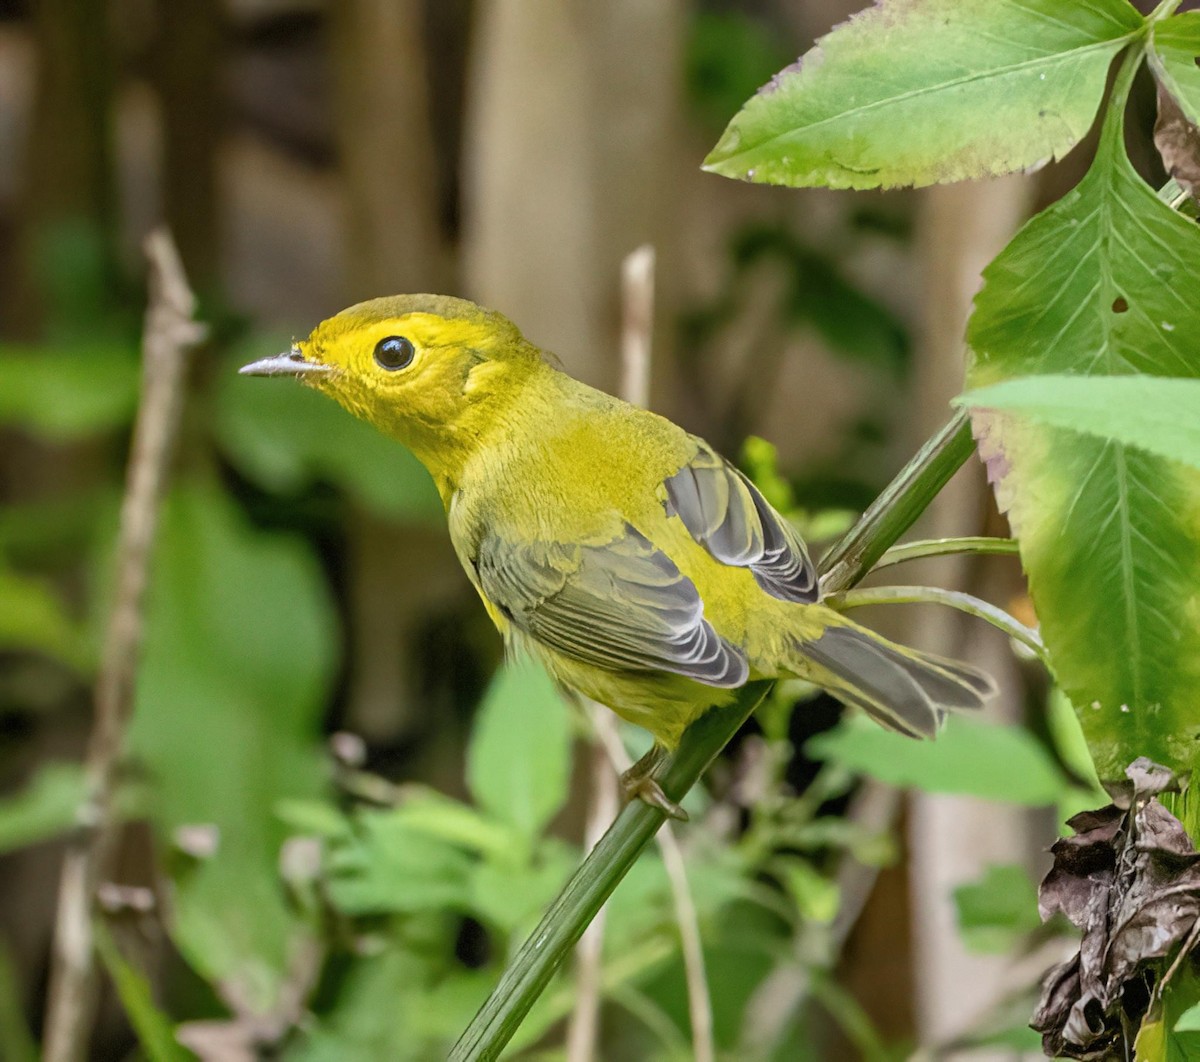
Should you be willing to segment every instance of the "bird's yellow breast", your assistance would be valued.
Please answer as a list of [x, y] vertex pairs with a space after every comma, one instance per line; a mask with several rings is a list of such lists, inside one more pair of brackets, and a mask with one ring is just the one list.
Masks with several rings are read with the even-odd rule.
[[[466, 569], [481, 537], [489, 531], [512, 541], [568, 542], [601, 546], [622, 536], [629, 525], [656, 546], [694, 583], [704, 605], [704, 616], [724, 639], [746, 652], [756, 673], [773, 673], [785, 653], [783, 632], [795, 629], [802, 607], [779, 600], [762, 591], [748, 568], [725, 565], [695, 541], [679, 516], [668, 513], [664, 483], [697, 454], [698, 442], [682, 428], [654, 414], [631, 407], [547, 367], [549, 382], [515, 410], [494, 444], [466, 466], [448, 504], [451, 536]], [[485, 597], [491, 617], [504, 633], [509, 623]]]

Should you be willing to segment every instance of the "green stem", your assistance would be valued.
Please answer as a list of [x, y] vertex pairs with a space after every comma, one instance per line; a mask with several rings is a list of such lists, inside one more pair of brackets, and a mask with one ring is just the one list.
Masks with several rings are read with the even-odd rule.
[[1015, 539], [981, 536], [918, 540], [888, 549], [871, 570], [876, 571], [886, 567], [918, 559], [937, 556], [963, 554], [1016, 554], [1020, 551]]
[[1048, 666], [1048, 659], [1044, 645], [1037, 633], [997, 607], [968, 593], [927, 586], [905, 585], [875, 587], [856, 589], [829, 595], [824, 599], [824, 603], [841, 611], [869, 605], [907, 603], [931, 603], [949, 607], [984, 620], [1030, 649]]
[[[497, 1057], [597, 912], [665, 821], [664, 812], [640, 801], [628, 803], [546, 912], [542, 920], [511, 961], [498, 985], [451, 1052], [450, 1062], [490, 1062]], [[706, 713], [691, 726], [657, 779], [670, 800], [680, 800], [771, 689], [772, 681], [757, 681], [740, 688], [733, 706]]]
[[1172, 178], [1156, 192], [1158, 198], [1167, 204], [1171, 209], [1183, 212], [1183, 208], [1192, 202], [1192, 194], [1178, 183], [1179, 182]]
[[1181, 0], [1162, 0], [1146, 17], [1147, 23], [1152, 23], [1170, 17], [1180, 5]]
[[876, 499], [853, 528], [826, 553], [821, 563], [823, 573], [822, 588], [827, 593], [846, 589], [861, 580], [880, 558], [911, 525], [972, 452], [974, 446], [967, 413], [960, 409], [949, 422], [922, 447], [901, 473]]
[[[489, 1062], [496, 1059], [601, 906], [623, 878], [664, 821], [664, 813], [639, 801], [627, 805], [565, 886], [510, 963], [497, 986], [454, 1047], [449, 1062]], [[939, 433], [926, 443], [858, 522], [828, 553], [822, 566], [826, 591], [844, 590], [856, 583], [923, 511], [973, 450], [967, 415], [960, 411]], [[772, 688], [772, 681], [757, 681], [740, 689], [732, 706], [707, 712], [687, 729], [680, 744], [657, 777], [670, 799], [679, 801]]]

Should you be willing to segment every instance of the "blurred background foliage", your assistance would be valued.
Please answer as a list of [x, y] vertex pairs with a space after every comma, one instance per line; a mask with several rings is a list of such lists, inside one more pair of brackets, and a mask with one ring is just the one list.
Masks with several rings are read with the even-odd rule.
[[[516, 0], [6, 0], [0, 4], [0, 872], [0, 1057], [36, 1058], [61, 847], [73, 830], [124, 466], [137, 397], [143, 268], [135, 249], [152, 222], [168, 222], [213, 330], [192, 364], [180, 451], [161, 529], [121, 807], [126, 819], [115, 880], [104, 894], [106, 992], [92, 1058], [429, 1059], [444, 1053], [581, 854], [590, 725], [534, 671], [497, 669], [501, 648], [448, 549], [436, 494], [413, 458], [309, 391], [237, 378], [236, 365], [278, 350], [344, 304], [395, 291], [448, 290], [497, 307], [589, 383], [617, 386], [618, 264], [641, 242], [659, 253], [652, 404], [733, 454], [820, 547], [878, 492], [961, 386], [961, 325], [976, 272], [1032, 201], [1050, 199], [1080, 171], [1078, 158], [1040, 178], [974, 190], [847, 196], [742, 186], [700, 174], [698, 163], [742, 101], [855, 6], [839, 0], [528, 5]], [[1025, 1026], [1032, 981], [1062, 945], [1030, 916], [1040, 853], [1063, 817], [1097, 799], [1073, 715], [993, 632], [950, 631], [902, 613], [895, 633], [999, 668], [1007, 697], [987, 722], [956, 721], [937, 745], [918, 745], [842, 717], [835, 701], [783, 686], [688, 801], [693, 823], [680, 832], [704, 947], [717, 1052], [733, 1059], [898, 1058], [918, 1043], [1006, 1058], [1038, 1045]], [[612, 899], [605, 933], [601, 1058], [691, 1058], [688, 999], [675, 905], [661, 855], [647, 853]], [[542, 998], [513, 1049], [557, 1059], [577, 993], [569, 971]], [[1021, 608], [1019, 575], [1011, 561], [975, 559], [949, 577]], [[930, 843], [930, 804], [900, 795], [912, 787], [968, 799], [959, 837]], [[964, 533], [1002, 530], [971, 469], [949, 522]], [[950, 1009], [938, 993], [956, 981], [970, 999]]]

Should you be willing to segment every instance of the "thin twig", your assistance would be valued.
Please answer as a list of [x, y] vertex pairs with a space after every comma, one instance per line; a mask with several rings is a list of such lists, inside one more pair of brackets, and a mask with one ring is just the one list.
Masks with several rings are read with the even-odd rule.
[[655, 290], [654, 286], [655, 252], [653, 246], [647, 244], [639, 247], [624, 258], [621, 269], [621, 294], [622, 316], [621, 343], [621, 377], [620, 396], [632, 404], [644, 408], [649, 406], [650, 378], [650, 358]]
[[[697, 1062], [711, 1062], [714, 1056], [711, 1003], [696, 912], [680, 847], [668, 825], [656, 837], [671, 888], [679, 934], [688, 996], [693, 1056]], [[622, 264], [622, 398], [644, 407], [649, 399], [651, 335], [653, 312], [654, 249], [646, 244], [628, 255]], [[590, 1062], [595, 1053], [602, 982], [601, 960], [605, 911], [602, 907], [576, 948], [577, 967], [576, 1005], [567, 1031], [567, 1062]], [[616, 773], [626, 771], [632, 763], [620, 740], [616, 719], [609, 710], [593, 702], [589, 706], [596, 742], [592, 754], [592, 795], [586, 829], [587, 847], [590, 851], [614, 816], [618, 806]]]
[[917, 540], [889, 548], [872, 567], [873, 572], [889, 566], [916, 560], [949, 555], [978, 554], [1015, 555], [1020, 552], [1016, 539], [984, 536], [965, 536], [961, 537]]
[[[624, 258], [620, 270], [621, 306], [620, 394], [627, 402], [644, 408], [648, 405], [653, 314], [655, 252], [651, 245], [642, 245]], [[602, 959], [605, 911], [602, 907], [582, 937], [576, 951], [577, 997], [567, 1031], [567, 1062], [591, 1062], [595, 1055], [599, 1029]], [[610, 757], [605, 748], [607, 737], [616, 737], [615, 719], [601, 706], [591, 701], [587, 707], [593, 726], [593, 744], [589, 751], [591, 785], [585, 832], [585, 849], [591, 851], [619, 809], [617, 782]]]
[[107, 872], [117, 835], [114, 796], [125, 732], [131, 715], [144, 616], [144, 600], [162, 496], [176, 432], [186, 367], [186, 352], [204, 338], [204, 327], [191, 320], [196, 305], [172, 240], [164, 229], [149, 234], [143, 247], [149, 262], [149, 303], [144, 324], [142, 394], [135, 427], [122, 508], [116, 556], [116, 584], [94, 696], [94, 721], [85, 763], [89, 797], [80, 814], [81, 833], [65, 858], [60, 882], [45, 1033], [45, 1062], [77, 1062], [84, 1057], [94, 1018], [97, 976], [92, 919], [95, 890]]
[[861, 606], [884, 604], [936, 604], [950, 607], [986, 621], [1029, 649], [1048, 666], [1047, 651], [1037, 632], [1023, 624], [1001, 609], [968, 593], [927, 586], [906, 585], [860, 588], [827, 595], [823, 602], [831, 607], [842, 611]]
[[819, 566], [822, 573], [821, 585], [823, 593], [832, 593], [857, 584], [923, 511], [929, 500], [935, 496], [975, 450], [968, 414], [960, 408], [945, 426], [926, 442], [901, 473], [871, 504], [852, 528], [823, 557]]
[[[711, 1003], [697, 914], [680, 845], [671, 825], [667, 823], [660, 829], [655, 838], [661, 854], [671, 890], [680, 937], [680, 945], [688, 997], [694, 1062], [712, 1062], [715, 1052]], [[634, 763], [622, 744], [614, 718], [605, 710], [604, 726], [598, 728], [597, 735], [606, 750], [609, 773], [627, 771]]]
[[[656, 836], [670, 885], [680, 937], [688, 1000], [694, 1062], [711, 1062], [714, 1056], [712, 1009], [697, 915], [678, 841], [668, 823]], [[643, 245], [626, 257], [622, 267], [622, 302], [624, 309], [622, 352], [624, 399], [645, 408], [649, 403], [651, 380], [651, 347], [654, 306], [655, 251], [651, 245]], [[614, 769], [623, 773], [632, 765], [619, 737], [615, 721], [608, 715], [599, 735]]]
[[[576, 1000], [567, 1029], [566, 1046], [566, 1062], [591, 1062], [595, 1055], [599, 1031], [599, 1014], [602, 991], [602, 958], [606, 908], [602, 907], [584, 933], [576, 949]], [[605, 746], [605, 732], [616, 733], [616, 719], [608, 709], [594, 702], [588, 702], [587, 706], [593, 726], [594, 741], [589, 750], [591, 789], [585, 829], [585, 846], [589, 852], [603, 835], [619, 810], [617, 778]]]

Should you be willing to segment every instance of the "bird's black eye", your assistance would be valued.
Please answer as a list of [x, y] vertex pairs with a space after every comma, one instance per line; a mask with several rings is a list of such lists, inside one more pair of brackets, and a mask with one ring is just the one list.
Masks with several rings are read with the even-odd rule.
[[412, 362], [415, 352], [412, 342], [405, 337], [397, 336], [391, 336], [378, 341], [374, 351], [374, 358], [379, 366], [388, 370], [397, 370], [405, 368]]

